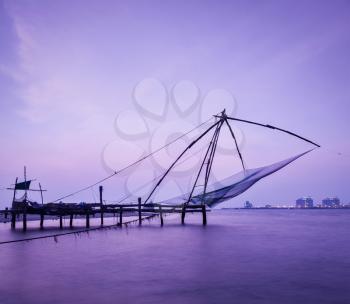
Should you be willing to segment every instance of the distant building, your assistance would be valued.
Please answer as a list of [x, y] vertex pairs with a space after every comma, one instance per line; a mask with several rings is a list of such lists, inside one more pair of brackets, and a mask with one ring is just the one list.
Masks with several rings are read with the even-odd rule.
[[335, 197], [333, 198], [326, 198], [322, 200], [322, 207], [327, 208], [336, 208], [341, 207], [341, 204], [339, 198]]
[[314, 204], [313, 206], [313, 199], [310, 197], [303, 197], [305, 198], [300, 198], [296, 200], [296, 204], [295, 207], [298, 208], [313, 208]]
[[244, 205], [244, 208], [252, 208], [253, 206], [253, 204], [248, 201], [246, 201]]

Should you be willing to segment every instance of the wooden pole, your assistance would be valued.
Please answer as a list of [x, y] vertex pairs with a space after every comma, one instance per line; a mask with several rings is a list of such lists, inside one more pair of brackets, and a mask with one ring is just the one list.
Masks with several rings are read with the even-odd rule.
[[163, 218], [162, 206], [160, 204], [159, 207], [159, 212], [160, 216], [161, 226], [163, 226], [164, 225]]
[[181, 223], [184, 224], [185, 222], [185, 218], [186, 208], [186, 204], [183, 204], [182, 209], [181, 219]]
[[61, 230], [63, 227], [63, 217], [61, 214], [59, 217], [60, 227]]
[[206, 205], [204, 204], [202, 204], [202, 211], [203, 223], [204, 227], [207, 223], [206, 210]]
[[16, 212], [12, 211], [11, 214], [11, 228], [15, 228], [16, 226]]
[[139, 221], [139, 225], [142, 225], [141, 210], [141, 197], [138, 197], [138, 213]]
[[103, 207], [103, 195], [102, 197], [103, 190], [103, 186], [99, 186], [100, 203], [100, 214], [101, 226], [105, 225], [104, 224], [104, 220]]
[[26, 209], [24, 209], [23, 214], [23, 231], [26, 231], [27, 229], [27, 213]]
[[86, 228], [89, 228], [90, 226], [90, 215], [88, 212], [86, 215]]
[[69, 223], [71, 229], [73, 226], [73, 213], [71, 213], [70, 216], [70, 222]]
[[24, 166], [24, 175], [25, 189], [25, 204], [27, 204], [27, 184], [26, 186], [27, 182], [26, 184], [27, 180], [26, 171], [26, 166]]
[[44, 221], [44, 214], [43, 210], [40, 214], [40, 228], [43, 229]]
[[[13, 202], [15, 201], [16, 197], [16, 186], [18, 181], [18, 177], [16, 177], [14, 189], [13, 198]], [[13, 203], [12, 204], [13, 207]]]
[[8, 217], [8, 207], [6, 207], [5, 210], [5, 219], [9, 218]]
[[122, 218], [123, 208], [121, 205], [120, 209], [119, 220], [119, 224], [122, 228]]
[[41, 196], [41, 200], [42, 206], [44, 204], [43, 197], [43, 193], [42, 188], [40, 183], [39, 182], [39, 187]]

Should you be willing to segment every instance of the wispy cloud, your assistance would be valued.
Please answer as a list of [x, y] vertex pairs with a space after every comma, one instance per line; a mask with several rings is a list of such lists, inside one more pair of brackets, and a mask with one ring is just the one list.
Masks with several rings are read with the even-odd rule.
[[17, 58], [16, 62], [10, 65], [2, 65], [0, 70], [14, 79], [17, 85], [16, 92], [23, 103], [16, 110], [19, 115], [31, 122], [36, 123], [45, 122], [60, 117], [60, 119], [65, 118], [77, 119], [86, 116], [90, 116], [96, 113], [101, 113], [102, 109], [96, 101], [98, 97], [98, 93], [93, 86], [84, 66], [84, 51], [81, 52], [81, 57], [69, 56], [69, 54], [75, 46], [65, 48], [59, 45], [56, 37], [50, 35], [45, 28], [45, 24], [41, 22], [32, 22], [30, 17], [23, 12], [19, 6], [8, 3], [7, 8], [12, 21], [17, 38], [16, 52]]

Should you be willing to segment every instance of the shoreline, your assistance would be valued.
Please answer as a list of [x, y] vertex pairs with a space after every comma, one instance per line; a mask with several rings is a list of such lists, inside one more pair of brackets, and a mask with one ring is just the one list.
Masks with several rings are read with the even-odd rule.
[[261, 210], [259, 209], [268, 210], [334, 210], [345, 209], [350, 210], [350, 207], [345, 207], [329, 208], [315, 207], [309, 208], [305, 208], [287, 207], [254, 207], [250, 208], [238, 207], [226, 207], [228, 208], [213, 209], [216, 210]]

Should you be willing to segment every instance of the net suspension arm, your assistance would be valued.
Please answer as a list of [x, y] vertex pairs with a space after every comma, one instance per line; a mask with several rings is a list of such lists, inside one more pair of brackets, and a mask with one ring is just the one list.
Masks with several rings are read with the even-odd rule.
[[212, 125], [206, 130], [198, 137], [186, 147], [171, 165], [166, 171], [155, 186], [148, 196], [144, 202], [144, 206], [146, 204], [155, 191], [159, 186], [171, 170], [184, 154], [196, 143], [202, 138], [211, 130], [220, 123], [221, 123], [222, 120], [220, 118], [220, 120], [216, 122]]
[[221, 125], [217, 125], [213, 136], [210, 142], [206, 152], [199, 170], [192, 188], [190, 194], [186, 203], [187, 204], [189, 203], [192, 197], [194, 190], [196, 186], [201, 173], [208, 156], [209, 152], [210, 151], [212, 146], [214, 143], [218, 133], [222, 125], [222, 122]]
[[[260, 126], [283, 132], [298, 138], [307, 142], [315, 146], [320, 148], [321, 146], [318, 144], [308, 139], [290, 131], [274, 126], [273, 125], [265, 124], [260, 123], [243, 119], [235, 118], [227, 116], [226, 115], [226, 119], [251, 124]], [[215, 116], [218, 117], [222, 117], [220, 116]]]
[[212, 147], [211, 148], [211, 149], [208, 160], [206, 170], [204, 181], [203, 196], [203, 201], [204, 199], [208, 183], [211, 170], [212, 167], [215, 154], [218, 140], [220, 131], [224, 121], [222, 120], [218, 129], [218, 132], [215, 134]]

